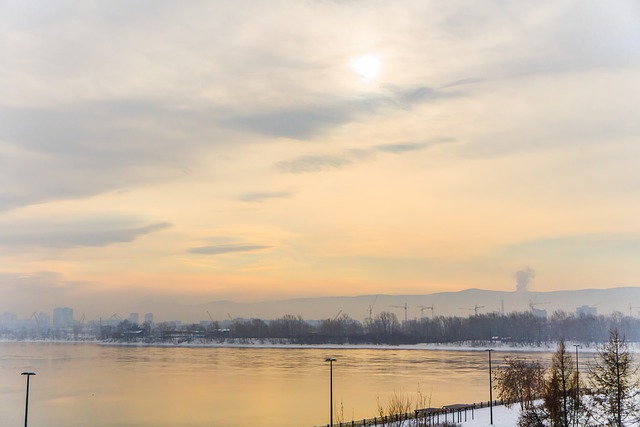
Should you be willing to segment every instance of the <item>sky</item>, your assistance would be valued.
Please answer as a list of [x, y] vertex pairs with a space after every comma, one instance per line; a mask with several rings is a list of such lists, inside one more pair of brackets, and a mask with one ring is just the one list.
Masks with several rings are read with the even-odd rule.
[[420, 294], [476, 288], [516, 291], [524, 286], [536, 291], [633, 286], [640, 284], [640, 143], [640, 5], [634, 0], [473, 1], [379, 0], [161, 1], [3, 1], [0, 7], [0, 310], [23, 314], [68, 305], [91, 313], [135, 306], [135, 301], [201, 302], [211, 300], [255, 301], [327, 295]]

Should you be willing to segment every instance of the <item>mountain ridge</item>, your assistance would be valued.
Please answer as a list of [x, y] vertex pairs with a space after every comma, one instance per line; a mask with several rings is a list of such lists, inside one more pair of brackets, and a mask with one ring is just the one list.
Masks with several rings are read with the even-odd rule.
[[[399, 320], [404, 320], [406, 307], [406, 319], [411, 319], [441, 315], [462, 317], [477, 313], [526, 311], [531, 309], [546, 310], [549, 315], [558, 310], [575, 314], [576, 308], [584, 305], [596, 308], [598, 314], [610, 314], [616, 311], [629, 315], [637, 316], [640, 308], [640, 287], [625, 286], [605, 289], [592, 288], [576, 290], [538, 291], [505, 291], [471, 288], [459, 291], [452, 291], [423, 294], [370, 294], [351, 296], [334, 296], [304, 297], [254, 302], [238, 302], [226, 300], [212, 301], [188, 305], [163, 304], [160, 317], [193, 322], [209, 319], [208, 311], [216, 321], [240, 318], [260, 318], [265, 320], [278, 318], [288, 314], [301, 316], [307, 320], [320, 320], [346, 314], [357, 320], [362, 321], [383, 311], [394, 312]], [[148, 300], [143, 308], [148, 311], [155, 311], [161, 307]]]

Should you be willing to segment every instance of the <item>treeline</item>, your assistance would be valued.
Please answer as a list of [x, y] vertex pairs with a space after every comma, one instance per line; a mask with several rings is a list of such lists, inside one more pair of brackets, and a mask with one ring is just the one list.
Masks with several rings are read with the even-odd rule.
[[640, 381], [638, 377], [638, 366], [624, 336], [616, 329], [612, 329], [609, 333], [608, 341], [598, 346], [597, 354], [593, 361], [587, 365], [587, 369], [580, 372], [578, 361], [573, 359], [572, 352], [562, 340], [558, 342], [558, 347], [552, 358], [550, 366], [546, 367], [540, 361], [517, 356], [505, 356], [505, 365], [493, 371], [493, 378], [498, 397], [509, 402], [519, 402], [521, 412], [516, 427], [573, 427], [577, 426], [594, 427], [614, 427], [637, 426], [640, 420]]
[[373, 343], [378, 344], [455, 343], [474, 341], [501, 341], [525, 345], [539, 345], [558, 341], [564, 339], [587, 344], [605, 342], [608, 338], [610, 329], [615, 328], [632, 341], [640, 341], [640, 319], [624, 316], [619, 313], [607, 316], [577, 316], [559, 311], [548, 318], [537, 317], [529, 312], [518, 312], [502, 315], [496, 313], [475, 315], [468, 317], [440, 316], [400, 322], [395, 314], [390, 312], [382, 312], [364, 322], [360, 322], [345, 314], [334, 319], [327, 319], [312, 324], [301, 317], [289, 315], [268, 322], [258, 319], [232, 321], [230, 328], [230, 335], [235, 338], [285, 338], [300, 344], [326, 343], [345, 344]]
[[143, 335], [148, 339], [152, 337], [157, 340], [200, 338], [207, 339], [236, 339], [283, 340], [297, 344], [383, 344], [458, 343], [498, 341], [520, 345], [540, 345], [557, 342], [563, 339], [588, 345], [606, 342], [611, 329], [616, 329], [630, 341], [640, 341], [640, 319], [624, 316], [620, 313], [606, 316], [579, 316], [558, 311], [548, 318], [537, 317], [528, 312], [518, 312], [502, 315], [496, 313], [473, 315], [469, 317], [441, 316], [400, 322], [394, 313], [382, 312], [363, 322], [358, 321], [345, 314], [335, 318], [318, 321], [306, 321], [300, 316], [288, 315], [269, 321], [258, 319], [238, 319], [220, 324], [213, 322], [209, 325], [185, 325], [180, 328], [171, 327], [165, 324], [160, 324], [153, 328], [146, 327]]

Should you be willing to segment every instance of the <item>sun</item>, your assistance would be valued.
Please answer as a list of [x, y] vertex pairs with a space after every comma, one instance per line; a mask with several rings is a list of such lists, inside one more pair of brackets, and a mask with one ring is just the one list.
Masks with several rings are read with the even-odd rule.
[[380, 60], [377, 55], [372, 54], [368, 54], [354, 59], [349, 64], [352, 71], [361, 77], [364, 81], [368, 82], [376, 79], [380, 75], [381, 71], [381, 64]]

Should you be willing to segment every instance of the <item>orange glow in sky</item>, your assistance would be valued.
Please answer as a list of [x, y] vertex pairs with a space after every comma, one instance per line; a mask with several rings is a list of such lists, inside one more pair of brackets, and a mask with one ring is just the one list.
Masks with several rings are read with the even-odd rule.
[[150, 6], [113, 3], [26, 6], [18, 1], [0, 5], [0, 93], [0, 310], [25, 314], [58, 306], [107, 305], [126, 310], [153, 294], [183, 302], [223, 299], [252, 301], [303, 296], [424, 293], [478, 288], [515, 291], [514, 272], [528, 265], [536, 270], [535, 291], [636, 285], [640, 276], [640, 174], [637, 160], [640, 156], [640, 35], [635, 1], [620, 1], [613, 5], [575, 1], [505, 4], [501, 2], [466, 3], [428, 1], [364, 2], [164, 2]]

